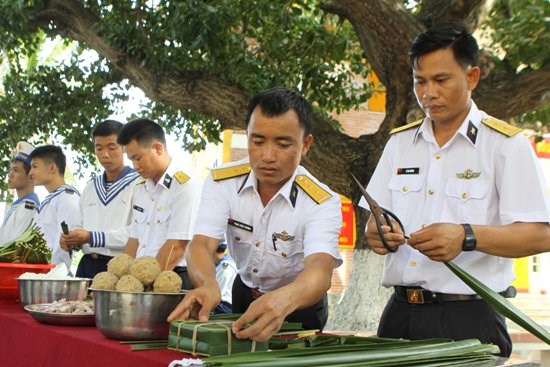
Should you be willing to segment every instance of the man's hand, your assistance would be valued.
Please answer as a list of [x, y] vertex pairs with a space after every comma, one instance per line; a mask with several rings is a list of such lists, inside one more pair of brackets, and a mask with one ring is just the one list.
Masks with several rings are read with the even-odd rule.
[[195, 319], [202, 321], [208, 321], [210, 314], [221, 301], [221, 294], [217, 284], [212, 284], [214, 285], [199, 287], [187, 292], [184, 298], [172, 312], [168, 317], [167, 321]]
[[409, 245], [434, 261], [445, 262], [451, 261], [462, 252], [462, 246], [465, 236], [464, 228], [460, 224], [440, 223], [430, 225], [410, 234]]
[[[368, 221], [365, 234], [368, 244], [372, 250], [376, 253], [380, 255], [385, 255], [390, 253], [383, 244], [380, 238], [380, 235], [377, 229], [376, 222], [372, 214], [371, 214]], [[390, 225], [382, 225], [383, 234], [386, 241], [390, 247], [396, 247], [405, 244], [405, 238], [400, 226], [398, 223], [392, 220], [392, 224], [394, 232], [389, 231], [391, 230]], [[383, 217], [381, 221], [384, 221]]]
[[84, 244], [89, 243], [90, 237], [90, 232], [83, 229], [78, 228], [72, 230], [67, 234], [61, 234], [60, 241], [60, 245], [63, 250], [68, 251], [73, 248], [80, 245]]
[[265, 294], [250, 304], [246, 312], [237, 320], [233, 323], [232, 330], [238, 339], [250, 339], [258, 341], [267, 341], [276, 333], [280, 330], [286, 316], [294, 311], [291, 307], [292, 302], [288, 302], [291, 295], [284, 286], [274, 291]]

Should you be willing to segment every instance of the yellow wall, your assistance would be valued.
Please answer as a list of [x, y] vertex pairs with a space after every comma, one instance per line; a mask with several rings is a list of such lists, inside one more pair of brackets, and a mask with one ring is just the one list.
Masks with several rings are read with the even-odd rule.
[[231, 161], [232, 131], [233, 130], [227, 129], [223, 131], [222, 140], [223, 144], [222, 163], [227, 163]]
[[514, 271], [516, 276], [516, 280], [512, 284], [518, 289], [516, 290], [523, 292], [528, 292], [529, 288], [529, 260], [526, 256], [522, 258], [514, 259]]
[[374, 93], [368, 101], [368, 110], [378, 112], [385, 112], [386, 98], [385, 88], [381, 84], [378, 78], [375, 73], [370, 73], [368, 79], [369, 82], [374, 84], [376, 89]]

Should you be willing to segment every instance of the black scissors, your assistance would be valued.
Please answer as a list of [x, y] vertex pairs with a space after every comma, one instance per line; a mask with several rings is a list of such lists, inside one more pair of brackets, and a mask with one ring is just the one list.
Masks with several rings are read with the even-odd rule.
[[[392, 247], [389, 245], [384, 237], [384, 234], [382, 228], [382, 217], [386, 222], [389, 226], [392, 233], [393, 231], [392, 218], [398, 223], [401, 228], [402, 232], [405, 233], [404, 227], [402, 223], [398, 217], [390, 211], [383, 208], [379, 206], [377, 202], [369, 195], [363, 186], [355, 176], [350, 172], [349, 173], [350, 175], [356, 183], [369, 206], [371, 212], [375, 219], [378, 232], [381, 240], [385, 248], [390, 252], [396, 252], [398, 249], [398, 247]], [[405, 236], [406, 240], [410, 237]]]

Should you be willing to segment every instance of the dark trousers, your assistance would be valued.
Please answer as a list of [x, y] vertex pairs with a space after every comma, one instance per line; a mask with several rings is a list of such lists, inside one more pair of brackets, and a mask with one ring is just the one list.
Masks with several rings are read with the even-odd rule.
[[189, 275], [186, 267], [177, 266], [172, 270], [175, 272], [179, 275], [182, 280], [182, 290], [189, 290], [194, 289], [194, 287]]
[[454, 340], [477, 339], [484, 343], [491, 343], [500, 347], [500, 356], [510, 357], [512, 345], [506, 326], [504, 317], [493, 310], [484, 300], [457, 301], [423, 304], [411, 304], [405, 301], [397, 300], [394, 293], [389, 300], [383, 312], [377, 333], [379, 337], [400, 338], [415, 340], [434, 338], [446, 338]]
[[107, 271], [107, 263], [112, 257], [101, 255], [84, 254], [81, 259], [79, 263], [77, 268], [76, 277], [93, 278], [97, 274], [101, 272]]
[[[302, 327], [307, 330], [317, 329], [322, 330], [327, 322], [328, 314], [328, 304], [327, 295], [325, 294], [320, 301], [310, 307], [294, 311], [285, 318], [286, 321], [302, 323]], [[254, 300], [254, 298], [250, 288], [243, 283], [239, 275], [237, 275], [234, 281], [232, 291], [232, 311], [235, 313], [243, 313], [247, 310], [249, 306]]]

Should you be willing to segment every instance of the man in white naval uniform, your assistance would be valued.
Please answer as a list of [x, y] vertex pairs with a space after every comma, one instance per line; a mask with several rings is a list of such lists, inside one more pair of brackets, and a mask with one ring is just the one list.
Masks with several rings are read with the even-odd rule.
[[342, 222], [340, 198], [299, 164], [302, 156], [307, 153], [312, 143], [312, 107], [297, 91], [283, 88], [275, 88], [257, 94], [250, 101], [247, 114], [248, 160], [229, 164], [213, 170], [204, 184], [194, 237], [189, 246], [187, 256], [191, 277], [196, 288], [190, 292], [171, 314], [168, 320], [196, 318], [206, 322], [210, 313], [221, 301], [220, 289], [216, 281], [213, 256], [221, 241], [226, 238], [230, 254], [237, 265], [239, 273], [233, 284], [232, 311], [244, 314], [233, 323], [232, 330], [238, 338], [265, 341], [278, 331], [285, 319], [294, 322], [301, 322], [305, 329], [322, 329], [326, 323], [328, 312], [326, 293], [330, 287], [333, 269], [343, 263], [338, 251], [338, 239]]
[[[512, 257], [528, 256], [548, 249], [550, 234], [550, 207], [546, 184], [532, 148], [520, 129], [489, 116], [478, 109], [471, 96], [480, 78], [477, 42], [464, 26], [456, 23], [441, 23], [421, 33], [412, 43], [409, 54], [413, 70], [414, 91], [420, 106], [426, 114], [426, 118], [394, 129], [367, 188], [379, 205], [396, 214], [403, 223], [404, 232], [395, 224], [393, 232], [384, 224], [382, 234], [378, 233], [373, 216], [368, 221], [366, 237], [373, 251], [385, 257], [382, 285], [393, 288], [394, 292], [387, 304], [379, 324], [378, 335], [382, 337], [413, 339], [444, 338], [459, 340], [475, 338], [484, 343], [499, 345], [501, 356], [510, 356], [511, 342], [504, 319], [442, 263], [452, 261], [496, 292], [501, 292], [505, 296], [513, 294], [507, 290], [514, 278]], [[380, 235], [388, 242], [389, 249], [383, 246]], [[360, 205], [367, 208], [364, 199]]]
[[80, 197], [81, 228], [75, 228], [67, 234], [62, 234], [60, 243], [62, 247], [67, 249], [81, 246], [84, 254], [79, 262], [76, 274], [77, 277], [93, 278], [96, 274], [107, 270], [107, 263], [112, 257], [122, 253], [129, 236], [129, 229], [131, 214], [132, 198], [136, 180], [139, 176], [132, 168], [125, 166], [123, 158], [124, 150], [122, 146], [116, 142], [118, 133], [123, 125], [120, 121], [106, 120], [97, 124], [92, 131], [94, 142], [95, 155], [104, 169], [103, 173], [95, 177], [87, 183]]
[[200, 183], [185, 173], [181, 164], [172, 159], [167, 150], [164, 130], [156, 123], [147, 119], [138, 119], [129, 122], [122, 128], [118, 136], [118, 143], [124, 146], [127, 155], [136, 170], [142, 177], [136, 185], [132, 207], [132, 220], [129, 238], [124, 252], [134, 257], [149, 256], [156, 257], [163, 270], [174, 270], [183, 280], [183, 289], [189, 289], [193, 287], [188, 276], [186, 262], [184, 256], [187, 244], [192, 236], [192, 228], [200, 195]]
[[216, 275], [216, 279], [220, 288], [221, 296], [221, 301], [220, 303], [213, 312], [216, 314], [225, 314], [232, 313], [232, 288], [236, 277], [238, 273], [237, 267], [234, 261], [227, 251], [227, 244], [221, 243], [216, 251], [215, 257]]
[[43, 185], [49, 193], [41, 204], [39, 212], [36, 216], [36, 222], [41, 229], [48, 246], [52, 249], [52, 263], [58, 265], [64, 263], [71, 274], [71, 253], [62, 249], [60, 245], [60, 239], [62, 231], [61, 225], [64, 221], [70, 229], [80, 223], [79, 194], [77, 189], [72, 186], [65, 183], [64, 176], [66, 165], [66, 158], [61, 148], [53, 145], [44, 145], [33, 150], [30, 156], [31, 160], [31, 168], [30, 175], [35, 185]]
[[25, 142], [18, 142], [15, 155], [10, 164], [10, 170], [8, 174], [8, 188], [16, 190], [17, 198], [13, 203], [5, 215], [0, 231], [0, 246], [12, 241], [18, 237], [31, 225], [38, 210], [39, 204], [39, 199], [34, 190], [34, 185], [29, 176], [30, 166], [30, 159], [29, 155], [35, 147]]

